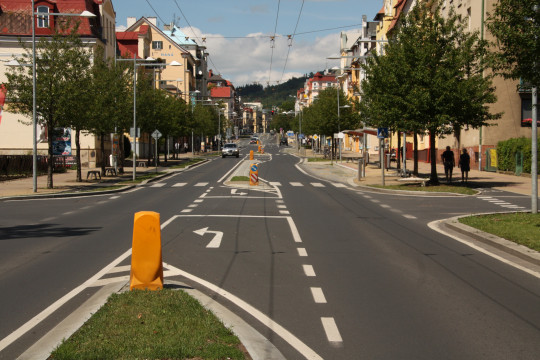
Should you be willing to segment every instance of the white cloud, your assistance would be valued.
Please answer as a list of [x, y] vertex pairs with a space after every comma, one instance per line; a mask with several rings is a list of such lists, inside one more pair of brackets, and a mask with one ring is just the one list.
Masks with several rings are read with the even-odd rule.
[[[272, 68], [270, 80], [270, 84], [274, 85], [278, 81], [284, 82], [293, 77], [335, 66], [339, 62], [325, 59], [339, 54], [339, 33], [330, 34], [311, 41], [306, 40], [300, 36], [293, 39], [285, 71], [283, 69], [289, 46], [287, 36], [276, 35], [272, 57], [270, 34], [256, 33], [245, 35], [249, 38], [226, 38], [218, 34], [203, 34], [198, 28], [193, 28], [200, 44], [202, 37], [206, 37], [206, 46], [214, 65], [210, 61], [208, 66], [216, 72], [220, 72], [223, 77], [231, 81], [236, 87], [247, 83], [258, 82], [266, 86], [269, 80], [270, 62], [272, 58]], [[188, 36], [193, 37], [193, 32], [190, 27], [181, 29]]]

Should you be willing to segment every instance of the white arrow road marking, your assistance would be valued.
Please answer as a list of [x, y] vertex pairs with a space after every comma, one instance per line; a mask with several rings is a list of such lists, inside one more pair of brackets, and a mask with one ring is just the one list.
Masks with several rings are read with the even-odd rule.
[[223, 232], [217, 231], [210, 231], [209, 232], [208, 227], [202, 229], [196, 230], [193, 232], [201, 236], [203, 236], [208, 233], [216, 234], [215, 235], [214, 237], [206, 247], [209, 248], [219, 248], [223, 237]]
[[235, 188], [233, 189], [231, 189], [231, 195], [247, 195], [247, 193], [243, 193], [243, 192], [238, 193], [235, 191], [239, 190]]

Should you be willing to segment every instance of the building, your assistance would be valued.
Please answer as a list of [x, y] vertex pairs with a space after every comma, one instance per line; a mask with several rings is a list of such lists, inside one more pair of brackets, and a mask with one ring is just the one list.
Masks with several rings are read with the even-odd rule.
[[[38, 2], [32, 11], [30, 1], [22, 0], [1, 0], [0, 9], [0, 83], [4, 83], [7, 79], [5, 75], [7, 61], [21, 56], [24, 52], [19, 40], [28, 48], [32, 49], [32, 12], [43, 12], [43, 16], [35, 17], [36, 40], [49, 37], [62, 22], [67, 21], [68, 17], [62, 16], [54, 16], [55, 13], [75, 13], [79, 14], [86, 10], [97, 16], [92, 18], [78, 17], [73, 19], [80, 21], [79, 34], [88, 50], [93, 50], [96, 45], [104, 46], [106, 57], [114, 56], [115, 42], [115, 34], [114, 30], [115, 18], [114, 8], [111, 0], [43, 0]], [[22, 123], [31, 123], [31, 118], [9, 112], [9, 89], [7, 89], [6, 99], [0, 121], [0, 154], [9, 154], [20, 155], [32, 153], [33, 145], [32, 127]], [[81, 160], [84, 166], [94, 167], [101, 162], [102, 156], [97, 150], [99, 146], [99, 141], [97, 137], [88, 133], [83, 133], [81, 137]], [[38, 126], [37, 143], [38, 155], [47, 155], [48, 151], [47, 139], [48, 135], [47, 129]], [[57, 154], [69, 156], [75, 155], [71, 145], [71, 138], [64, 140], [63, 150]]]

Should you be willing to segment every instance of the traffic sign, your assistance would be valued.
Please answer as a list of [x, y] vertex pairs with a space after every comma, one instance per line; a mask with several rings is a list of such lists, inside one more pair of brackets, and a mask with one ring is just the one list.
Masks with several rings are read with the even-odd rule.
[[313, 135], [313, 139], [316, 140], [318, 140], [319, 136], [317, 135]]
[[256, 172], [258, 169], [257, 164], [252, 164], [251, 169], [251, 171]]
[[377, 138], [381, 139], [388, 138], [389, 134], [388, 128], [378, 128], [377, 131]]
[[138, 137], [136, 138], [140, 137], [140, 128], [136, 128], [136, 134], [134, 129], [132, 126], [130, 129], [130, 137], [134, 138]]
[[156, 140], [157, 140], [163, 135], [158, 131], [160, 130], [156, 130], [150, 135]]

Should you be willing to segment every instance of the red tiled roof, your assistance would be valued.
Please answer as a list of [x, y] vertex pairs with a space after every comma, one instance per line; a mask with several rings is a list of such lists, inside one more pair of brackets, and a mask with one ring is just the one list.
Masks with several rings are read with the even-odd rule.
[[231, 97], [231, 88], [229, 87], [215, 87], [211, 89], [211, 97], [218, 98], [227, 98]]
[[127, 32], [116, 32], [116, 36], [117, 40], [138, 40], [138, 33], [136, 32], [129, 32], [125, 31]]
[[141, 25], [139, 28], [139, 32], [137, 33], [142, 34], [147, 34], [149, 30], [149, 25]]
[[388, 32], [391, 32], [396, 25], [402, 13], [403, 9], [407, 2], [407, 0], [399, 0], [395, 6], [396, 10], [396, 13], [388, 29]]

